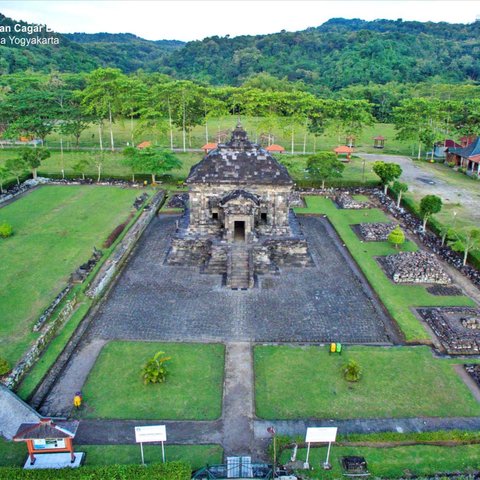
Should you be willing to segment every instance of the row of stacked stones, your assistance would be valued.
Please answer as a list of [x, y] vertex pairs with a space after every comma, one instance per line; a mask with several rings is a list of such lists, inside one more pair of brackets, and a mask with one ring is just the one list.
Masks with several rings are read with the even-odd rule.
[[347, 192], [341, 192], [336, 195], [334, 199], [336, 204], [342, 209], [362, 209], [367, 208], [370, 206], [368, 202], [359, 201], [355, 199]]
[[465, 364], [464, 367], [466, 371], [473, 379], [477, 384], [480, 388], [480, 365], [478, 364]]
[[480, 316], [480, 310], [466, 307], [434, 307], [416, 309], [420, 315], [429, 325], [446, 350], [448, 354], [473, 354], [477, 355], [480, 351], [480, 331], [476, 328], [472, 328], [473, 325], [477, 326]]
[[386, 272], [392, 279], [395, 283], [424, 283], [447, 284], [451, 283], [451, 279], [446, 273], [433, 255], [422, 251], [415, 252], [404, 252], [394, 255], [388, 255], [380, 260]]
[[401, 219], [402, 228], [408, 232], [416, 234], [422, 243], [432, 251], [454, 267], [471, 280], [473, 284], [480, 288], [480, 271], [469, 265], [463, 266], [462, 261], [462, 255], [452, 250], [450, 246], [446, 245], [442, 245], [441, 239], [436, 235], [428, 231], [423, 232], [422, 227], [422, 221], [412, 214], [406, 211], [402, 208], [398, 208], [395, 201], [389, 197], [383, 194], [381, 190], [377, 189], [373, 189], [370, 194], [377, 198], [383, 209], [396, 218]]
[[358, 228], [360, 234], [365, 241], [387, 241], [389, 235], [396, 226], [396, 224], [390, 223], [361, 223]]

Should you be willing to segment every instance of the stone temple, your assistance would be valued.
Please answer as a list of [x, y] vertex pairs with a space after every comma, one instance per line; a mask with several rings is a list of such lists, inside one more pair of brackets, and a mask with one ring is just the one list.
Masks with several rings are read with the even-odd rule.
[[286, 168], [260, 146], [249, 141], [246, 132], [239, 123], [234, 130], [230, 141], [225, 144], [220, 144], [206, 155], [201, 162], [193, 166], [186, 181], [189, 188], [189, 200], [174, 236], [166, 260], [169, 265], [199, 266], [203, 273], [224, 274], [226, 286], [237, 290], [254, 287], [256, 274], [275, 273], [282, 267], [311, 265], [307, 244], [290, 206], [294, 183]]

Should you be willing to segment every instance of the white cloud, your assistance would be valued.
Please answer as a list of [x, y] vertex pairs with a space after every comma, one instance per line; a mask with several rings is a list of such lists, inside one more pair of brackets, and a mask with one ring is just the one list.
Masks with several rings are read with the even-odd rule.
[[201, 0], [172, 1], [166, 0], [134, 1], [17, 1], [1, 1], [0, 11], [9, 17], [30, 22], [45, 23], [55, 30], [63, 33], [84, 31], [90, 33], [103, 31], [110, 32], [128, 32], [150, 39], [170, 39], [191, 40], [213, 35], [219, 36], [270, 33], [277, 32], [283, 29], [291, 31], [319, 25], [332, 17], [359, 18], [370, 20], [381, 18], [427, 21], [446, 21], [454, 23], [471, 23], [480, 12], [480, 1], [364, 1], [360, 0], [342, 1], [312, 1], [225, 0], [221, 1]]

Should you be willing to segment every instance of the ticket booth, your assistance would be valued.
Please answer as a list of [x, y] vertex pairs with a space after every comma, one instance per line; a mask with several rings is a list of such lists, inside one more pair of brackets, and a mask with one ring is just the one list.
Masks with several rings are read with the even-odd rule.
[[17, 432], [12, 439], [17, 442], [26, 442], [31, 466], [36, 462], [36, 455], [41, 454], [70, 453], [70, 463], [75, 463], [75, 456], [73, 446], [73, 438], [75, 437], [79, 423], [78, 421], [60, 421], [54, 422], [50, 418], [41, 419], [39, 423], [27, 423], [21, 424]]

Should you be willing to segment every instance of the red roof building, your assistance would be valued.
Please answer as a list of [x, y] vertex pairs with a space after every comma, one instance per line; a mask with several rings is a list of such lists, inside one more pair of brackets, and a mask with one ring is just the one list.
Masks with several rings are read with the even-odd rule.
[[285, 148], [281, 146], [276, 144], [269, 145], [271, 146], [266, 147], [266, 151], [270, 152], [279, 153], [283, 153], [285, 152]]
[[467, 174], [480, 176], [480, 137], [475, 137], [473, 141], [470, 144], [463, 148], [453, 147], [448, 147], [446, 150], [446, 161], [459, 167], [464, 168]]
[[144, 141], [137, 145], [137, 146], [138, 149], [142, 149], [147, 148], [152, 146], [152, 145], [151, 141]]
[[353, 148], [347, 146], [343, 146], [343, 145], [335, 148], [334, 151], [338, 157], [338, 155], [346, 155], [346, 158], [348, 162], [351, 158], [351, 154], [354, 152]]
[[386, 139], [386, 138], [380, 135], [373, 137], [374, 141], [374, 148], [383, 149], [384, 147], [384, 143]]
[[213, 150], [217, 148], [217, 143], [207, 143], [201, 147], [204, 151], [206, 154]]

